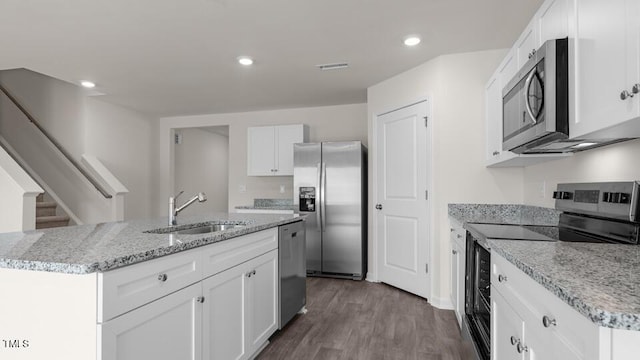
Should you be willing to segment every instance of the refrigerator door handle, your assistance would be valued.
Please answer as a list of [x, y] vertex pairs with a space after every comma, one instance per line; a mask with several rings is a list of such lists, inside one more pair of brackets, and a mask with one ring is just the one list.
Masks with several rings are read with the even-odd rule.
[[[322, 181], [322, 172], [321, 163], [317, 163], [317, 186], [318, 192], [317, 197], [318, 195], [318, 202], [319, 203], [315, 205], [319, 205], [322, 204], [322, 195], [321, 191]], [[321, 212], [321, 208], [320, 206], [316, 206], [316, 218], [318, 226], [318, 232], [322, 232]]]
[[320, 205], [322, 214], [321, 217], [322, 224], [321, 225], [321, 231], [324, 232], [326, 231], [326, 176], [326, 164], [324, 161], [322, 164], [322, 168], [321, 175], [322, 173], [321, 181], [322, 179], [321, 188], [321, 203]]

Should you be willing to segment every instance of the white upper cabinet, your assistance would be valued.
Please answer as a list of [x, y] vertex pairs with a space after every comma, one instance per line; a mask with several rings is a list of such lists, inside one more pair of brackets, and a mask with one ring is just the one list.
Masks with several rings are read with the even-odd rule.
[[293, 176], [293, 144], [298, 143], [306, 142], [306, 133], [304, 125], [300, 124], [295, 125], [252, 127], [248, 127], [247, 142], [247, 156], [248, 176]]
[[575, 0], [551, 0], [544, 3], [538, 12], [537, 17], [539, 44], [540, 46], [548, 40], [566, 38], [569, 33], [569, 11], [570, 5], [573, 5]]
[[532, 57], [535, 52], [539, 47], [540, 41], [539, 43], [538, 32], [537, 19], [535, 16], [530, 22], [521, 35], [517, 41], [515, 47], [515, 52], [518, 64], [518, 70]]
[[[570, 125], [570, 138], [579, 138], [639, 116], [639, 95], [632, 96], [634, 85], [640, 84], [639, 65], [640, 36], [639, 31], [640, 16], [638, 0], [577, 0], [577, 20], [575, 31], [575, 62], [574, 66], [575, 76], [572, 86], [575, 96], [575, 112]], [[613, 136], [639, 136], [637, 132], [633, 134], [621, 132]]]

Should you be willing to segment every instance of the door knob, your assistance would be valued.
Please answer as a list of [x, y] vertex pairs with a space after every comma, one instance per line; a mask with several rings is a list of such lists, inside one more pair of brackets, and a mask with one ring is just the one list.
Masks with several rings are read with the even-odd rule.
[[640, 82], [639, 84], [635, 84], [632, 88], [632, 93], [634, 94], [638, 94], [640, 91]]
[[378, 210], [381, 210], [382, 209], [382, 205], [380, 204], [376, 204], [375, 208]]

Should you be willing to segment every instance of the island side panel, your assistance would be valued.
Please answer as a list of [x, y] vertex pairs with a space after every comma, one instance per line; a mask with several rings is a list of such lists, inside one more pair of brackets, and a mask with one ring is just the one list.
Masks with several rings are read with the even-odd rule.
[[79, 275], [49, 272], [8, 269], [0, 269], [0, 282], [2, 290], [0, 292], [0, 359], [27, 360], [55, 359], [76, 360], [87, 360], [96, 359], [97, 350], [96, 317], [97, 307], [96, 274]]

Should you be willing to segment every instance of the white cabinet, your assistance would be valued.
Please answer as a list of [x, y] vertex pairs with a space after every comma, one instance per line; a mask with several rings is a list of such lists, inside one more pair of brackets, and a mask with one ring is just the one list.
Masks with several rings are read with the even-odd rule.
[[102, 360], [137, 360], [141, 359], [170, 360], [180, 359], [189, 360], [198, 360], [202, 359], [200, 334], [202, 315], [202, 306], [198, 301], [201, 291], [200, 284], [195, 284], [120, 316], [105, 323], [98, 325], [98, 337], [101, 341], [99, 351]]
[[466, 263], [465, 248], [465, 236], [466, 232], [460, 223], [450, 218], [451, 232], [451, 236], [450, 241], [452, 250], [451, 253], [451, 283], [450, 287], [451, 291], [451, 299], [459, 326], [462, 328], [462, 322], [465, 312], [465, 267]]
[[[590, 360], [601, 359], [600, 354], [609, 351], [606, 337], [611, 335], [602, 333], [602, 329], [555, 296], [502, 257], [492, 252], [491, 256], [492, 342], [492, 360], [513, 359], [545, 359]], [[511, 345], [511, 336], [514, 336], [513, 345]]]
[[305, 142], [306, 138], [305, 126], [301, 124], [294, 125], [253, 127], [248, 127], [247, 140], [247, 156], [248, 176], [293, 176], [293, 144]]
[[[491, 338], [491, 356], [492, 360], [509, 359], [524, 359], [524, 326], [524, 322], [521, 318], [502, 297], [499, 292], [496, 292], [492, 287], [491, 302], [491, 327], [492, 331]], [[521, 345], [521, 350], [519, 353], [517, 345]]]
[[[112, 295], [102, 297], [100, 302], [109, 301], [118, 304], [133, 304], [126, 294], [144, 298], [148, 303], [127, 312], [131, 307], [104, 305], [97, 308], [122, 310], [106, 322], [98, 322], [99, 353], [101, 360], [166, 359], [205, 360], [249, 359], [266, 344], [269, 337], [277, 330], [278, 308], [278, 268], [277, 229], [273, 228], [250, 234], [228, 241], [138, 264], [102, 275], [101, 284], [111, 284], [107, 289], [117, 289], [99, 292]], [[170, 280], [175, 284], [182, 283], [184, 288], [176, 291]], [[156, 294], [157, 298], [148, 300], [148, 293]], [[168, 286], [162, 294], [163, 283]]]
[[539, 47], [548, 40], [566, 38], [569, 34], [570, 7], [574, 6], [576, 0], [548, 0], [540, 8], [536, 15], [538, 38], [539, 36]]
[[[621, 94], [625, 91], [632, 95], [634, 85], [640, 84], [639, 65], [640, 35], [639, 31], [640, 17], [639, 0], [613, 0], [609, 1], [589, 0], [578, 0], [577, 5], [577, 19], [575, 32], [575, 82], [572, 87], [575, 92], [575, 116], [570, 124], [570, 138], [579, 138], [589, 134], [621, 123], [640, 115], [640, 95], [621, 99]], [[635, 133], [621, 133], [617, 136], [639, 136], [637, 128]]]
[[262, 347], [277, 328], [277, 249], [204, 280], [202, 284], [204, 297], [203, 328], [203, 358], [208, 360], [247, 359]]
[[540, 45], [538, 34], [537, 17], [534, 17], [527, 26], [519, 38], [516, 42], [515, 47], [515, 54], [517, 61], [519, 69], [531, 58]]

